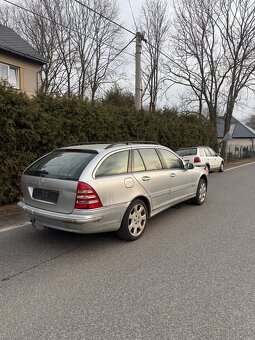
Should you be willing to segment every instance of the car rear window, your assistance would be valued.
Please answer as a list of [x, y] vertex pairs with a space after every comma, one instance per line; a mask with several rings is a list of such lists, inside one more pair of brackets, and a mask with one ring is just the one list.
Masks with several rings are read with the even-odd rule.
[[196, 155], [197, 153], [197, 148], [189, 148], [185, 149], [180, 149], [175, 152], [180, 156], [185, 156]]
[[37, 161], [27, 169], [24, 174], [26, 175], [58, 179], [73, 180], [78, 181], [82, 172], [90, 162], [97, 154], [97, 151], [71, 150], [55, 150]]

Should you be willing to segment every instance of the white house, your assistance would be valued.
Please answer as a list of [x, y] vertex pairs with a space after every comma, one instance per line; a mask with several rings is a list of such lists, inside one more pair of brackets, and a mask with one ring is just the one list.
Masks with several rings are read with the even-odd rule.
[[[245, 156], [254, 155], [255, 149], [255, 130], [247, 126], [239, 121], [233, 117], [231, 123], [230, 131], [229, 132], [232, 137], [231, 139], [227, 141], [227, 150], [229, 157], [237, 157], [239, 158]], [[219, 116], [217, 124], [217, 131], [218, 141], [221, 142], [224, 137], [224, 118]]]

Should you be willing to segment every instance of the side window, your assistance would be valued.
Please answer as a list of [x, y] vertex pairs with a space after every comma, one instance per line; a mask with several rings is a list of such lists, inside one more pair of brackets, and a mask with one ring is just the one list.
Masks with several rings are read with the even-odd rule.
[[116, 153], [109, 156], [105, 159], [99, 167], [96, 173], [96, 177], [103, 176], [108, 176], [112, 175], [123, 174], [128, 172], [128, 167], [129, 151], [123, 151]]
[[207, 157], [211, 157], [211, 154], [207, 148], [204, 148], [205, 154]]
[[160, 149], [160, 152], [165, 162], [168, 169], [184, 169], [184, 166], [182, 160], [175, 155], [169, 151], [168, 150]]
[[19, 68], [14, 66], [9, 65], [0, 63], [0, 80], [4, 80], [8, 81], [10, 85], [16, 88], [19, 88]]
[[212, 156], [216, 156], [216, 153], [213, 149], [209, 148], [208, 149], [209, 151]]
[[157, 153], [155, 149], [151, 149], [147, 148], [149, 149], [139, 149], [139, 153], [140, 153], [144, 162], [146, 170], [157, 170], [162, 169], [162, 165]]
[[202, 148], [197, 149], [199, 150], [199, 153], [201, 157], [204, 157], [205, 156], [204, 149]]
[[134, 150], [133, 157], [133, 170], [134, 172], [145, 171], [145, 166], [140, 154], [139, 154], [138, 150]]

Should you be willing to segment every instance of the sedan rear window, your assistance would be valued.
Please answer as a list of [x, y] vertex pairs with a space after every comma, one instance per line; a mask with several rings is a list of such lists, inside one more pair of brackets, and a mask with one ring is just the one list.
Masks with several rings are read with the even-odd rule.
[[175, 152], [180, 156], [185, 156], [196, 155], [197, 153], [197, 148], [189, 148], [185, 149], [180, 149]]
[[45, 156], [37, 161], [26, 170], [24, 174], [26, 175], [58, 179], [73, 180], [77, 181], [85, 168], [90, 162], [97, 154], [97, 152], [89, 150], [90, 151], [78, 150], [56, 150]]

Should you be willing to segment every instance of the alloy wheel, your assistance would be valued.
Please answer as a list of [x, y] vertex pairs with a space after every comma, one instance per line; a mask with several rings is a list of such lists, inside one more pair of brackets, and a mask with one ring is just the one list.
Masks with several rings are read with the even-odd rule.
[[136, 204], [134, 206], [130, 212], [128, 220], [128, 228], [131, 235], [136, 237], [140, 235], [143, 231], [145, 227], [146, 223], [147, 216], [145, 208], [142, 204]]
[[202, 204], [205, 201], [207, 189], [206, 184], [203, 180], [200, 185], [199, 192], [199, 200]]

